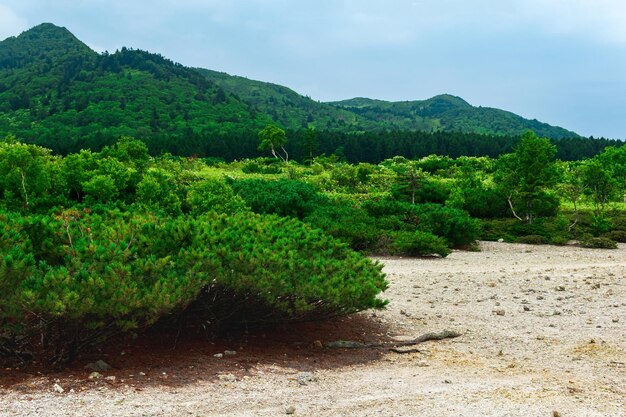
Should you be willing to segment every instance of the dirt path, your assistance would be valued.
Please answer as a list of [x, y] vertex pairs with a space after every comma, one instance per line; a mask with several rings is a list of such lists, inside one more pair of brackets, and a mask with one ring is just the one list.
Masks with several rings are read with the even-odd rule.
[[[386, 312], [366, 312], [313, 330], [287, 330], [286, 343], [271, 342], [272, 334], [262, 335], [270, 340], [251, 342], [235, 355], [215, 359], [212, 353], [223, 348], [216, 345], [170, 364], [149, 367], [147, 374], [139, 376], [141, 364], [119, 366], [104, 376], [116, 376], [116, 380], [87, 380], [88, 372], [78, 368], [56, 376], [29, 376], [0, 386], [0, 415], [85, 416], [270, 416], [292, 414], [302, 416], [626, 416], [626, 245], [616, 250], [588, 250], [571, 247], [533, 246], [482, 242], [482, 252], [455, 252], [445, 259], [382, 259], [391, 285], [385, 296], [392, 301]], [[326, 343], [341, 338], [371, 342], [410, 337], [447, 328], [464, 334], [456, 339], [419, 344], [420, 353], [397, 354], [383, 349], [321, 349], [313, 339]], [[65, 390], [62, 394], [54, 391], [55, 382]], [[141, 377], [152, 382], [140, 383]]]

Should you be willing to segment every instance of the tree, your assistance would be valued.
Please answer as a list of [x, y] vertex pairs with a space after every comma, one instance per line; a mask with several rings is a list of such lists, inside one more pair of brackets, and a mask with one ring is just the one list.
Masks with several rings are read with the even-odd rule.
[[[258, 133], [260, 141], [258, 148], [260, 150], [270, 150], [272, 154], [275, 158], [283, 160], [283, 162], [288, 163], [289, 156], [284, 147], [287, 141], [285, 131], [277, 126], [273, 125], [268, 125]], [[282, 151], [282, 154], [278, 151]]]
[[305, 133], [304, 144], [305, 151], [307, 155], [306, 158], [310, 165], [313, 161], [314, 155], [317, 151], [318, 145], [318, 138], [317, 133], [313, 128], [308, 128]]
[[19, 143], [14, 136], [9, 136], [0, 142], [0, 198], [10, 207], [19, 207], [26, 212], [30, 211], [39, 200], [48, 194], [52, 187], [53, 163], [54, 159], [50, 154], [50, 150], [34, 145]]
[[606, 205], [614, 195], [617, 190], [617, 181], [613, 178], [611, 169], [603, 164], [603, 163], [598, 157], [582, 162], [580, 173], [582, 183], [584, 186], [584, 193], [590, 197], [594, 205], [594, 215], [599, 219], [604, 217]]
[[[553, 212], [552, 197], [546, 192], [548, 187], [554, 184], [557, 178], [555, 164], [556, 147], [546, 138], [540, 138], [534, 133], [529, 131], [522, 138], [514, 153], [504, 155], [498, 160], [499, 166], [496, 178], [506, 192], [508, 203], [513, 215], [518, 219], [532, 224], [534, 216]], [[518, 215], [518, 210], [522, 215]]]

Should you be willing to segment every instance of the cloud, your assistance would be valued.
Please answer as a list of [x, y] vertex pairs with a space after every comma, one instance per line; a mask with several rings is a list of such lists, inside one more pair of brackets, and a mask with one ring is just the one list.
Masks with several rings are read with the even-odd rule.
[[626, 3], [622, 0], [518, 0], [517, 3], [521, 16], [530, 23], [534, 22], [540, 25], [545, 32], [560, 35], [564, 35], [585, 38], [592, 38], [598, 41], [626, 45]]
[[28, 28], [26, 21], [18, 16], [13, 10], [4, 5], [0, 5], [0, 41], [8, 37], [13, 36], [20, 33]]

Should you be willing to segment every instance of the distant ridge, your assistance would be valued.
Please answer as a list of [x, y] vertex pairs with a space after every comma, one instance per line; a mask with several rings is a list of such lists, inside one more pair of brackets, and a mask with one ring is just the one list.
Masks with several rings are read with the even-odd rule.
[[[460, 97], [446, 94], [419, 101], [390, 102], [365, 98], [359, 98], [329, 103], [318, 102], [281, 85], [252, 80], [206, 69], [189, 68], [171, 61], [157, 54], [126, 48], [110, 53], [98, 54], [65, 28], [49, 23], [44, 23], [0, 42], [0, 139], [8, 134], [64, 152], [90, 147], [97, 149], [126, 134], [151, 142], [155, 148], [183, 154], [202, 148], [204, 153], [226, 153], [233, 138], [249, 138], [267, 124], [274, 123], [293, 130], [308, 128], [345, 133], [372, 132], [451, 132], [517, 136], [530, 129], [542, 136], [553, 138], [577, 138], [577, 133], [533, 120], [528, 120], [504, 110], [472, 106]], [[256, 147], [250, 146], [249, 155], [256, 151]]]

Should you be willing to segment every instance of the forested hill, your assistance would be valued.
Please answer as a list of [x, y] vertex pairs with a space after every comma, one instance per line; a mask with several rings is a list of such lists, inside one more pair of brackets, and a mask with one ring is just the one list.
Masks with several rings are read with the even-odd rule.
[[461, 98], [449, 95], [440, 95], [426, 100], [418, 101], [390, 102], [365, 98], [356, 98], [337, 102], [321, 103], [299, 94], [287, 87], [204, 69], [197, 69], [201, 74], [228, 92], [236, 95], [259, 110], [272, 116], [273, 120], [285, 127], [292, 129], [311, 127], [321, 130], [336, 130], [344, 132], [369, 131], [406, 131], [476, 133], [490, 135], [513, 136], [521, 136], [529, 129], [541, 136], [555, 139], [579, 137], [574, 132], [534, 120], [529, 120], [500, 109], [472, 106]]
[[346, 132], [364, 129], [371, 130], [381, 130], [382, 124], [362, 117], [351, 111], [340, 109], [332, 105], [313, 100], [309, 97], [303, 96], [285, 86], [250, 79], [221, 72], [199, 68], [198, 71], [209, 80], [222, 88], [227, 92], [235, 95], [251, 105], [257, 110], [271, 116], [274, 122], [288, 129], [299, 129], [311, 127], [321, 130], [336, 130]]
[[528, 120], [510, 112], [494, 108], [480, 107], [474, 107], [459, 97], [445, 94], [421, 101], [412, 101], [392, 102], [360, 98], [328, 103], [336, 108], [349, 111], [359, 115], [366, 119], [383, 125], [391, 129], [402, 130], [441, 131], [519, 136], [527, 130], [531, 130], [541, 136], [551, 138], [566, 138], [579, 137], [574, 132], [534, 120]]
[[270, 117], [257, 112], [248, 104], [224, 91], [194, 70], [175, 63], [159, 55], [125, 48], [114, 53], [99, 54], [87, 47], [64, 28], [49, 24], [42, 24], [14, 37], [0, 42], [0, 135], [13, 134], [25, 140], [43, 145], [61, 153], [65, 153], [88, 147], [98, 149], [124, 135], [135, 136], [147, 142], [154, 148], [183, 153], [201, 137], [226, 135], [230, 137], [250, 134], [273, 121]]
[[[391, 103], [367, 99], [356, 99], [334, 103], [321, 103], [279, 85], [250, 80], [213, 71], [184, 67], [157, 54], [125, 48], [115, 52], [100, 54], [92, 50], [64, 28], [47, 23], [0, 42], [0, 138], [12, 134], [25, 141], [40, 144], [62, 154], [85, 148], [99, 149], [125, 135], [137, 137], [147, 143], [152, 153], [169, 152], [182, 155], [220, 156], [226, 159], [258, 155], [256, 133], [266, 125], [275, 123], [293, 131], [311, 127], [319, 131], [333, 132], [340, 136], [348, 134], [377, 136], [389, 132], [454, 132], [503, 136], [517, 136], [527, 129], [535, 130], [539, 135], [555, 138], [578, 136], [572, 132], [533, 121], [496, 109], [476, 108], [454, 96], [440, 96], [420, 102]], [[382, 147], [394, 148], [390, 142]]]

